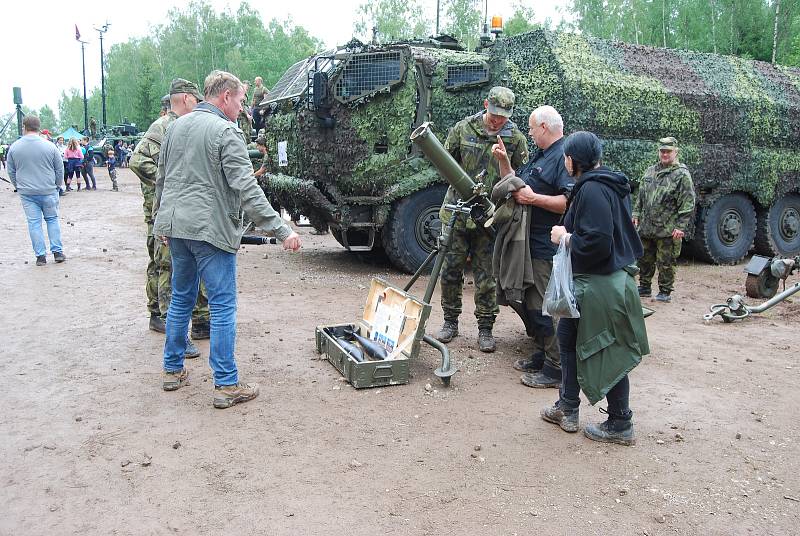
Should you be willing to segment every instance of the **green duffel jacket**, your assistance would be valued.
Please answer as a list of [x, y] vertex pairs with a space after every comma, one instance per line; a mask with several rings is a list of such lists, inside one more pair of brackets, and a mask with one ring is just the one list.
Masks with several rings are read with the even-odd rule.
[[641, 304], [634, 275], [639, 271], [634, 267], [627, 267], [610, 274], [603, 275], [587, 274], [574, 274], [574, 291], [581, 313], [578, 329], [576, 346], [577, 360], [577, 375], [580, 386], [592, 405], [603, 399], [611, 388], [641, 361], [642, 356], [650, 352]]

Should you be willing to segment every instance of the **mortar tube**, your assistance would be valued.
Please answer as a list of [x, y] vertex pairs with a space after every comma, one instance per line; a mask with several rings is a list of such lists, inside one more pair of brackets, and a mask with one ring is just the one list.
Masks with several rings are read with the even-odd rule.
[[430, 128], [430, 122], [425, 122], [416, 129], [410, 136], [410, 140], [417, 145], [443, 178], [456, 192], [462, 200], [482, 207], [484, 218], [490, 218], [494, 211], [494, 206], [483, 190], [463, 169], [456, 161], [450, 153], [446, 151]]
[[419, 146], [425, 155], [448, 183], [452, 186], [462, 199], [469, 199], [475, 195], [475, 183], [450, 154], [444, 148], [431, 130], [429, 122], [425, 122], [416, 129], [410, 136], [410, 140]]

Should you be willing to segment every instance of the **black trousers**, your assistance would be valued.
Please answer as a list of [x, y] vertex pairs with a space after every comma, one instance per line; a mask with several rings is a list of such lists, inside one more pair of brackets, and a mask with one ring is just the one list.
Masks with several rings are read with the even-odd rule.
[[[580, 319], [561, 318], [558, 325], [557, 332], [561, 358], [562, 382], [560, 389], [560, 406], [571, 409], [577, 409], [580, 404], [580, 388], [577, 377], [577, 365], [576, 344], [578, 328]], [[630, 419], [631, 413], [629, 407], [630, 384], [627, 374], [605, 395], [608, 403], [608, 412], [611, 417], [619, 419]]]

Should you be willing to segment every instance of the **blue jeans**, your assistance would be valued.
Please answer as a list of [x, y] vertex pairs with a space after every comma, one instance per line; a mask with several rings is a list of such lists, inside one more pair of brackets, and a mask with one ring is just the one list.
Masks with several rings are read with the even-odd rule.
[[164, 351], [164, 370], [170, 372], [180, 371], [183, 367], [184, 355], [186, 349], [188, 325], [196, 302], [199, 284], [201, 278], [206, 287], [210, 312], [210, 345], [209, 362], [216, 386], [233, 385], [238, 383], [238, 373], [234, 354], [236, 330], [236, 255], [222, 250], [206, 242], [186, 239], [169, 238], [169, 246], [172, 262], [172, 295], [167, 314], [166, 327], [166, 339]]
[[26, 217], [30, 239], [36, 256], [45, 256], [47, 252], [41, 220], [43, 216], [46, 223], [51, 252], [63, 252], [60, 227], [58, 217], [59, 197], [56, 190], [52, 194], [42, 195], [29, 195], [21, 194], [20, 197]]

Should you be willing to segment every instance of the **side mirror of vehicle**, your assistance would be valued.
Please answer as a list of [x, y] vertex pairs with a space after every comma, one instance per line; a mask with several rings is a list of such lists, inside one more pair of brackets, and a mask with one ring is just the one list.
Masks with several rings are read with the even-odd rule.
[[330, 111], [331, 105], [330, 98], [328, 73], [324, 72], [315, 72], [313, 76], [313, 104], [316, 115], [320, 121], [321, 125], [325, 128], [334, 128], [337, 120], [331, 116]]
[[327, 72], [315, 72], [313, 76], [313, 104], [315, 109], [325, 109], [330, 107], [329, 98], [329, 80]]

